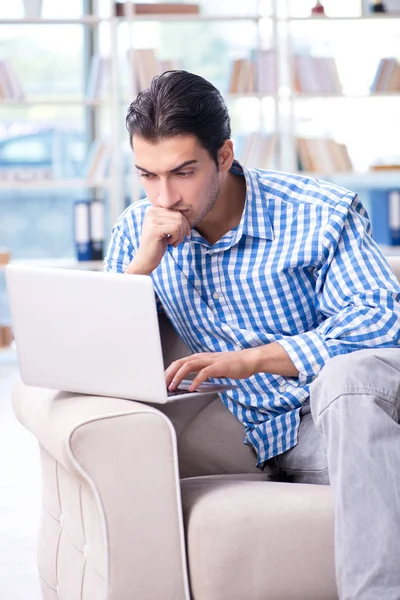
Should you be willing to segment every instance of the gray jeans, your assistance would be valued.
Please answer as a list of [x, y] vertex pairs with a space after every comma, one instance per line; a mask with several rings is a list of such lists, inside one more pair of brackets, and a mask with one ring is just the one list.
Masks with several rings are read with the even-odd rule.
[[302, 408], [298, 445], [271, 461], [275, 471], [285, 474], [286, 478], [295, 482], [332, 484], [335, 508], [335, 552], [337, 584], [340, 600], [400, 600], [400, 349], [370, 349], [336, 357], [329, 361], [310, 387], [310, 403]]

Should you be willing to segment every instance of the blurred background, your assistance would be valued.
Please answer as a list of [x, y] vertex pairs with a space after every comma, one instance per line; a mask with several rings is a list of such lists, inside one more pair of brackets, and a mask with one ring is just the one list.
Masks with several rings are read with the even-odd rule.
[[153, 76], [170, 68], [182, 68], [202, 75], [221, 89], [230, 109], [236, 157], [248, 166], [306, 173], [335, 182], [359, 193], [373, 220], [374, 235], [387, 254], [397, 253], [400, 242], [400, 136], [400, 0], [324, 0], [200, 0], [196, 2], [115, 2], [111, 0], [70, 0], [65, 4], [55, 0], [2, 0], [0, 15], [0, 317], [2, 358], [8, 357], [12, 334], [4, 280], [4, 266], [9, 260], [100, 269], [112, 226], [124, 208], [144, 195], [134, 169], [124, 122], [128, 107], [140, 89], [147, 87]]
[[134, 169], [125, 122], [126, 111], [138, 92], [149, 84], [153, 76], [172, 68], [187, 69], [212, 81], [224, 95], [230, 110], [236, 157], [249, 167], [298, 172], [335, 182], [358, 193], [370, 214], [375, 238], [386, 255], [400, 253], [400, 0], [224, 0], [115, 2], [111, 0], [0, 0], [0, 447], [2, 458], [0, 482], [0, 597], [5, 600], [38, 600], [40, 595], [35, 563], [35, 536], [40, 510], [39, 467], [32, 441], [13, 418], [10, 406], [10, 391], [19, 376], [3, 269], [9, 261], [72, 268], [102, 269], [102, 260], [114, 222], [125, 208], [145, 195]]

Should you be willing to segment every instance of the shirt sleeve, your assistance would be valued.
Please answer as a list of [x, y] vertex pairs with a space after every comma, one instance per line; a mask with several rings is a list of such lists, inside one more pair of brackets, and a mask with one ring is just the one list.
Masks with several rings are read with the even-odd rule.
[[321, 259], [314, 273], [316, 279], [315, 296], [316, 307], [321, 316], [321, 322], [314, 330], [277, 340], [286, 351], [299, 372], [298, 385], [304, 385], [312, 381], [330, 357], [370, 347], [395, 347], [400, 345], [400, 287], [398, 282], [377, 245], [371, 237], [371, 227], [367, 213], [356, 196], [347, 211], [339, 210], [332, 213], [323, 234]]
[[123, 225], [123, 221], [118, 221], [113, 228], [111, 233], [111, 237], [104, 263], [104, 269], [106, 272], [119, 273], [124, 273], [134, 256], [134, 250], [132, 242]]
[[[132, 260], [135, 254], [134, 247], [131, 240], [131, 237], [127, 231], [122, 219], [116, 223], [112, 230], [111, 238], [106, 256], [104, 262], [104, 271], [112, 273], [124, 273], [126, 269]], [[158, 313], [164, 313], [164, 309], [156, 293], [156, 305]]]

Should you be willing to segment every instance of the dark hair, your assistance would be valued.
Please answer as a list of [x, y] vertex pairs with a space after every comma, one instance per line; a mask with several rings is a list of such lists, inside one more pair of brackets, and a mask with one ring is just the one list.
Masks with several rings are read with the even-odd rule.
[[228, 110], [220, 92], [209, 82], [200, 76], [181, 70], [171, 70], [153, 78], [150, 86], [138, 94], [136, 98], [129, 107], [126, 119], [126, 126], [130, 136], [130, 141], [132, 145], [132, 136], [136, 135], [150, 141], [155, 142], [178, 135], [194, 135], [202, 147], [206, 149], [218, 167], [218, 152], [225, 140], [230, 138], [231, 134], [230, 121]]

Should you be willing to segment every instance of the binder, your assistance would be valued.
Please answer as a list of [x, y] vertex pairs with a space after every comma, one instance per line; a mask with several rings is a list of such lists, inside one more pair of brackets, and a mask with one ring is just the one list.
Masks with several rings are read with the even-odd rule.
[[390, 191], [389, 194], [389, 226], [391, 237], [391, 244], [398, 246], [400, 245], [400, 191]]
[[78, 199], [74, 203], [74, 239], [76, 255], [78, 261], [90, 261], [92, 257], [90, 234], [90, 201]]
[[104, 215], [105, 211], [104, 202], [97, 200], [92, 200], [90, 204], [90, 230], [91, 254], [92, 260], [103, 260], [104, 256], [105, 220]]
[[392, 239], [389, 223], [389, 209], [388, 190], [372, 189], [369, 191], [370, 205], [370, 214], [372, 226], [373, 238], [378, 244], [387, 245], [391, 245]]

